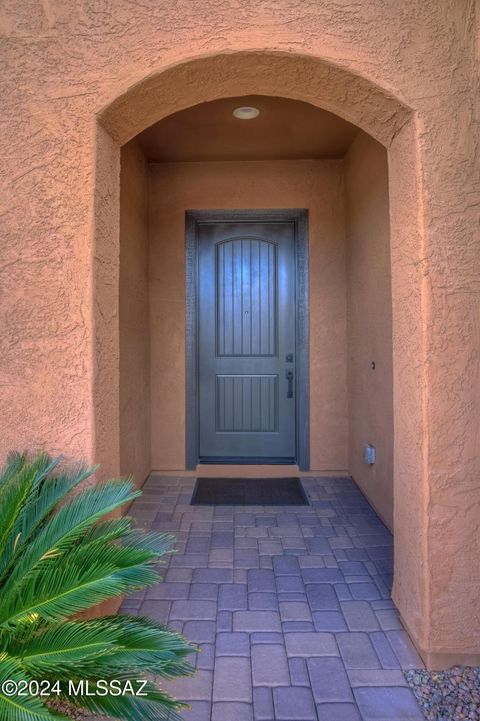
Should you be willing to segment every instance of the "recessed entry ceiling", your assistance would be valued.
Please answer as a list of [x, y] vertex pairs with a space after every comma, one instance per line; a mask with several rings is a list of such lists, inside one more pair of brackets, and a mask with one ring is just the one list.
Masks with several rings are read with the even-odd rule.
[[[279, 97], [257, 96], [247, 96], [234, 98], [225, 98], [197, 105], [169, 116], [143, 131], [137, 138], [148, 160], [154, 162], [282, 159], [310, 159], [343, 157], [358, 131], [357, 127], [331, 113], [306, 103]], [[260, 112], [259, 116], [251, 120], [236, 119], [233, 115], [235, 108], [246, 105], [258, 108]]]

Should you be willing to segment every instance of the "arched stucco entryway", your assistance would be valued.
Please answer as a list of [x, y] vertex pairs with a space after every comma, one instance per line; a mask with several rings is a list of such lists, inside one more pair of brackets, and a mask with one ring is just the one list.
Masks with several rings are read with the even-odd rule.
[[95, 365], [94, 391], [96, 458], [108, 476], [119, 472], [119, 337], [118, 314], [119, 248], [119, 171], [120, 147], [144, 129], [167, 115], [199, 103], [223, 97], [251, 94], [276, 95], [307, 102], [333, 112], [367, 132], [387, 148], [389, 168], [392, 284], [395, 449], [394, 454], [395, 530], [395, 570], [394, 597], [406, 624], [421, 651], [428, 651], [429, 577], [426, 573], [425, 504], [428, 491], [425, 434], [426, 429], [425, 322], [429, 305], [428, 288], [423, 279], [422, 195], [415, 113], [401, 100], [363, 77], [319, 58], [271, 51], [226, 52], [192, 59], [156, 71], [129, 88], [98, 115], [95, 211], [94, 289]]
[[[440, 437], [432, 439], [429, 428], [432, 421], [441, 426], [442, 405], [438, 374], [430, 375], [432, 349], [439, 352], [438, 339], [445, 336], [432, 311], [433, 298], [429, 262], [434, 255], [426, 240], [420, 137], [423, 128], [413, 108], [396, 95], [348, 69], [314, 57], [281, 52], [256, 50], [213, 54], [198, 58], [185, 58], [171, 67], [158, 68], [134, 85], [126, 84], [125, 91], [98, 114], [95, 211], [94, 286], [94, 362], [95, 456], [109, 476], [118, 471], [119, 449], [118, 381], [118, 272], [119, 148], [148, 125], [169, 114], [205, 100], [254, 92], [302, 100], [323, 107], [359, 126], [388, 149], [391, 237], [394, 377], [395, 469], [395, 572], [394, 597], [412, 637], [428, 662], [438, 665], [448, 660], [475, 659], [475, 645], [460, 618], [454, 621], [451, 597], [434, 578], [433, 559], [439, 567], [438, 534], [443, 522], [451, 526], [442, 509], [445, 503], [435, 504], [436, 528], [430, 527], [432, 474], [430, 463], [440, 469]], [[462, 538], [469, 538], [467, 531], [450, 545], [451, 568]], [[439, 394], [438, 412], [430, 400], [433, 389]], [[440, 609], [441, 625], [432, 619], [433, 608]], [[470, 410], [456, 420], [463, 428]], [[435, 180], [430, 178], [429, 198], [435, 191]], [[435, 323], [438, 337], [432, 334]]]

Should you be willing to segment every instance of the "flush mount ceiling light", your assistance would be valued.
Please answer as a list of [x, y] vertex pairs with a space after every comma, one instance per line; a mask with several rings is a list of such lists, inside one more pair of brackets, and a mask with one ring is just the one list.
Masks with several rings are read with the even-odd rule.
[[260, 113], [259, 109], [251, 106], [243, 106], [236, 108], [233, 112], [234, 117], [238, 119], [244, 120], [248, 120], [256, 118]]

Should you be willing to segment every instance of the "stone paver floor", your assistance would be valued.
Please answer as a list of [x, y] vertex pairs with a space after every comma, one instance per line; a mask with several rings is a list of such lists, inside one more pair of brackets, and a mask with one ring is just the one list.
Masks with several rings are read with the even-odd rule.
[[302, 478], [311, 506], [265, 507], [240, 506], [194, 507], [189, 505], [196, 479], [153, 476], [144, 485], [144, 494], [130, 509], [139, 526], [175, 533], [177, 553], [171, 556], [162, 583], [123, 602], [123, 611], [151, 616], [177, 629], [203, 649], [196, 657], [197, 675], [164, 684], [172, 694], [192, 705], [184, 714], [185, 721], [421, 721], [423, 717], [401, 671], [423, 665], [401, 624], [390, 596], [392, 573], [392, 537], [351, 479], [323, 478]]

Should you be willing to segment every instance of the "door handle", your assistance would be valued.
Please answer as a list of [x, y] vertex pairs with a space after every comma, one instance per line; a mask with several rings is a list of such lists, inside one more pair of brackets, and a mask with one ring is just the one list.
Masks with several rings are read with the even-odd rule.
[[288, 384], [287, 394], [287, 398], [292, 398], [293, 396], [293, 376], [294, 378], [293, 370], [288, 369], [287, 371], [286, 369], [286, 377]]

